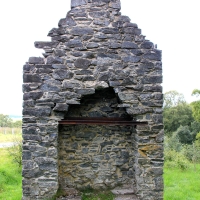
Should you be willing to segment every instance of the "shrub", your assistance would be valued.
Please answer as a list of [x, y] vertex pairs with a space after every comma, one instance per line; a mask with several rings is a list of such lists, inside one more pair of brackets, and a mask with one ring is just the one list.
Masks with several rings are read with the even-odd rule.
[[189, 160], [193, 162], [194, 163], [200, 162], [200, 146], [196, 145], [196, 143], [191, 144], [193, 145], [185, 145], [183, 149], [182, 150], [183, 155]]
[[14, 143], [12, 147], [8, 148], [9, 155], [11, 156], [13, 162], [17, 164], [18, 164], [19, 167], [21, 167], [22, 163], [22, 141], [18, 139], [15, 138], [13, 141], [13, 143]]
[[165, 150], [165, 166], [169, 168], [178, 168], [182, 170], [184, 170], [188, 168], [189, 166], [189, 162], [185, 156], [182, 153], [178, 152], [174, 151], [176, 150]]
[[164, 146], [165, 144], [165, 149], [172, 150], [179, 152], [181, 151], [182, 147], [182, 145], [179, 140], [178, 136], [174, 133], [173, 134], [171, 137], [165, 137], [165, 142]]

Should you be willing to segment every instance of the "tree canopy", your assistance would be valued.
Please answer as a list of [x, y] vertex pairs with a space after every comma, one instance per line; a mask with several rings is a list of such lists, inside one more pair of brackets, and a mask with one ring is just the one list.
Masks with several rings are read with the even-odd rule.
[[194, 119], [192, 115], [192, 111], [191, 106], [186, 103], [179, 103], [179, 104], [173, 107], [169, 107], [164, 109], [164, 114], [163, 112], [164, 120], [164, 125], [165, 133], [168, 135], [172, 135], [172, 133], [176, 131], [181, 125], [184, 126], [190, 126]]
[[0, 114], [0, 127], [10, 127], [12, 123], [12, 119], [8, 117], [10, 116], [6, 115]]
[[21, 120], [13, 121], [8, 115], [0, 114], [0, 127], [13, 127], [20, 128], [22, 125], [22, 121]]
[[186, 103], [185, 99], [183, 95], [183, 94], [176, 92], [178, 91], [173, 90], [172, 91], [166, 92], [164, 95], [164, 109], [167, 108], [175, 107], [176, 106], [183, 103]]
[[[193, 116], [196, 121], [200, 122], [200, 100], [198, 100], [191, 103], [192, 108]], [[200, 90], [196, 89], [194, 91], [193, 89], [192, 96], [194, 96], [198, 97], [200, 94]]]

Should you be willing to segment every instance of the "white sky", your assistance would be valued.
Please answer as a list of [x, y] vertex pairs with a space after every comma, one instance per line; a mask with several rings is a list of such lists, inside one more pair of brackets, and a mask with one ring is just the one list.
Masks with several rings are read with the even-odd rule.
[[[164, 79], [163, 88], [163, 93], [172, 90], [176, 90], [184, 95], [188, 103], [196, 99], [191, 99], [191, 93], [194, 88], [200, 89], [199, 80], [199, 76], [200, 42], [199, 38], [200, 32], [200, 21], [199, 0], [121, 0], [122, 8], [121, 13], [130, 17], [132, 22], [137, 24], [142, 30], [142, 34], [144, 35], [161, 49], [163, 53], [163, 75]], [[22, 109], [22, 92], [21, 88], [22, 82], [22, 68], [24, 63], [32, 56], [42, 56], [42, 51], [34, 47], [34, 41], [49, 41], [47, 34], [53, 27], [57, 27], [58, 21], [66, 16], [67, 11], [70, 9], [70, 0], [2, 0], [0, 3], [0, 48], [0, 90], [1, 94], [0, 99], [0, 113], [12, 115], [21, 115]]]

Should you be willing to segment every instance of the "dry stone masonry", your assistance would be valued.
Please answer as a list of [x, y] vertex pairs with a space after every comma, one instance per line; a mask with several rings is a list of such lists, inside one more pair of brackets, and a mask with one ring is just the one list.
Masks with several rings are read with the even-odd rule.
[[[137, 25], [130, 22], [129, 17], [121, 15], [120, 11], [121, 5], [119, 0], [71, 0], [71, 8], [66, 17], [60, 20], [57, 28], [53, 28], [48, 34], [51, 38], [51, 42], [35, 42], [35, 47], [44, 50], [43, 57], [30, 57], [28, 62], [23, 67], [23, 153], [23, 200], [44, 199], [50, 199], [55, 197], [58, 190], [62, 190], [66, 195], [78, 194], [81, 189], [92, 188], [99, 190], [106, 190], [111, 189], [114, 193], [122, 195], [119, 191], [129, 191], [126, 198], [133, 199], [137, 198], [143, 200], [163, 200], [163, 129], [162, 110], [163, 100], [161, 82], [162, 84], [162, 74], [161, 51], [156, 49], [153, 43], [145, 39]], [[59, 125], [60, 121], [69, 117], [108, 118], [128, 118], [134, 121], [147, 122], [146, 126], [88, 125]], [[119, 195], [116, 199], [123, 199]]]

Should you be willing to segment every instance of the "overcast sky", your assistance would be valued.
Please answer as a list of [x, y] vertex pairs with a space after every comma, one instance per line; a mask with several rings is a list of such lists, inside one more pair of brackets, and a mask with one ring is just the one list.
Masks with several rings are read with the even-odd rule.
[[[163, 72], [163, 93], [174, 89], [183, 94], [188, 102], [195, 100], [191, 98], [191, 93], [194, 88], [200, 89], [199, 79], [200, 39], [199, 41], [200, 29], [200, 23], [199, 0], [125, 0], [121, 0], [122, 8], [121, 13], [130, 17], [132, 22], [137, 24], [142, 30], [142, 34], [144, 35], [162, 50]], [[47, 37], [48, 31], [57, 26], [59, 19], [64, 18], [67, 12], [70, 8], [70, 4], [71, 0], [8, 0], [0, 2], [0, 23], [1, 27], [0, 34], [0, 53], [1, 57], [0, 72], [0, 89], [1, 93], [0, 104], [0, 113], [12, 115], [21, 115], [22, 109], [22, 92], [21, 88], [22, 82], [22, 68], [24, 63], [32, 56], [42, 56], [42, 50], [35, 49], [34, 45], [34, 41], [48, 41], [51, 39]]]

